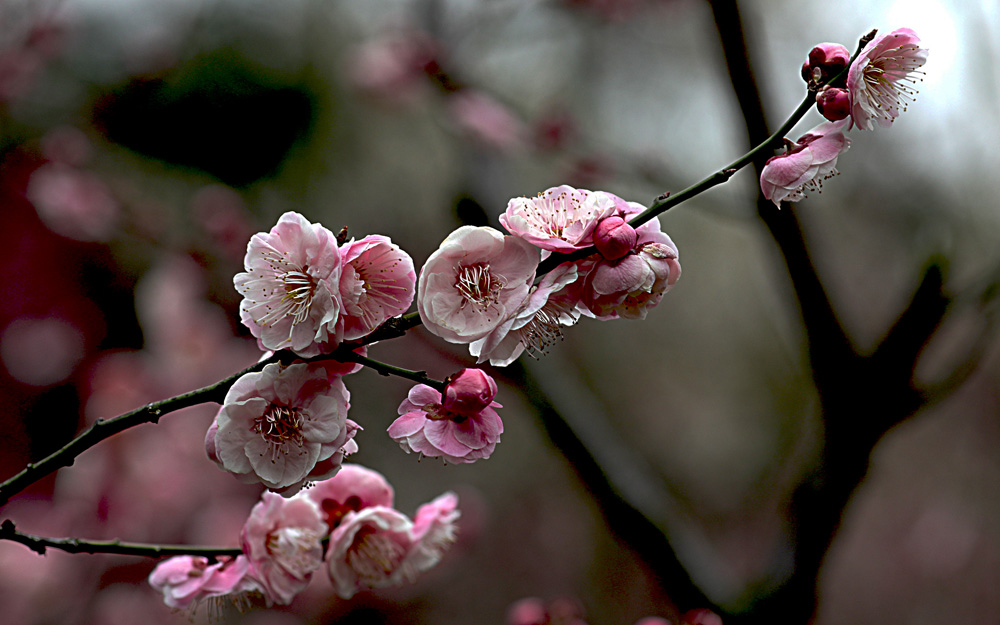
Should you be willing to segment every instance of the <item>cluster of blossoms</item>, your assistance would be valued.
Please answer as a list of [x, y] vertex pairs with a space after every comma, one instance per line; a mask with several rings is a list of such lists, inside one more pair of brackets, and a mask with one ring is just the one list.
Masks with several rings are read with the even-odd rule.
[[361, 591], [412, 582], [417, 574], [433, 567], [456, 537], [457, 497], [449, 492], [420, 507], [413, 520], [393, 507], [394, 491], [379, 473], [357, 465], [345, 465], [335, 477], [315, 484], [288, 499], [266, 491], [246, 521], [241, 533], [241, 555], [211, 563], [202, 556], [177, 556], [161, 562], [149, 576], [150, 585], [163, 594], [166, 605], [180, 609], [192, 609], [206, 599], [238, 606], [288, 604], [307, 587], [315, 571], [325, 567], [337, 593], [346, 599]]
[[836, 165], [838, 157], [849, 148], [850, 142], [842, 133], [855, 127], [871, 131], [875, 124], [888, 128], [917, 93], [914, 87], [929, 52], [920, 46], [920, 39], [911, 29], [901, 28], [873, 39], [864, 47], [848, 68], [850, 53], [842, 44], [824, 43], [813, 48], [802, 68], [803, 79], [814, 85], [823, 85], [816, 95], [817, 108], [828, 121], [814, 128], [794, 142], [786, 140], [786, 152], [768, 160], [761, 174], [760, 184], [764, 196], [779, 206], [782, 201], [798, 202], [810, 191], [820, 191], [823, 182], [837, 174]]

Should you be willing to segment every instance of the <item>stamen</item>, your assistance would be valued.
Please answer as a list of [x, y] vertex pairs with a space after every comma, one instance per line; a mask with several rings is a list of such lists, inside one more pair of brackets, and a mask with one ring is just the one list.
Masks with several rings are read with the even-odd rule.
[[462, 304], [462, 308], [467, 302], [484, 311], [497, 303], [500, 293], [506, 285], [506, 280], [501, 276], [497, 276], [491, 273], [489, 265], [485, 263], [479, 263], [469, 266], [462, 266], [457, 273], [455, 287], [465, 300]]

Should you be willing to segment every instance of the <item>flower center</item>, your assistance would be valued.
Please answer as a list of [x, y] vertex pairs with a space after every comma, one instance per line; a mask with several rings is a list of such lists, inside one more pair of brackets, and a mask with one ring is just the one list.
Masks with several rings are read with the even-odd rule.
[[268, 327], [287, 317], [291, 317], [293, 326], [303, 322], [309, 317], [309, 312], [317, 291], [317, 280], [308, 273], [308, 266], [300, 267], [289, 261], [280, 254], [268, 251], [263, 254], [273, 273], [258, 278], [264, 295], [267, 299], [266, 313], [254, 322], [263, 327]]
[[553, 195], [548, 192], [539, 195], [526, 204], [522, 214], [534, 231], [539, 234], [565, 240], [564, 231], [574, 223], [590, 221], [596, 217], [593, 208], [584, 209], [580, 198], [573, 194], [562, 191], [557, 195]]
[[284, 570], [301, 580], [306, 579], [310, 573], [320, 566], [322, 559], [322, 548], [319, 534], [311, 529], [299, 527], [284, 527], [272, 532], [267, 535], [266, 546], [267, 551]]
[[470, 266], [462, 266], [457, 274], [455, 287], [465, 300], [462, 304], [463, 309], [467, 302], [471, 303], [479, 309], [484, 310], [497, 303], [501, 291], [507, 285], [503, 277], [492, 274], [488, 263], [478, 263]]
[[885, 118], [892, 119], [894, 112], [905, 111], [908, 104], [914, 100], [917, 93], [916, 85], [921, 79], [913, 75], [923, 73], [918, 70], [923, 64], [922, 60], [913, 55], [920, 49], [913, 45], [907, 45], [889, 51], [884, 55], [872, 60], [862, 71], [863, 80], [873, 105], [882, 111]]
[[535, 358], [546, 355], [551, 347], [564, 338], [559, 319], [559, 312], [552, 310], [548, 303], [536, 312], [532, 318], [521, 330], [521, 341], [528, 355]]
[[[274, 463], [278, 453], [288, 453], [287, 444], [291, 442], [300, 448], [304, 445], [304, 440], [301, 430], [305, 420], [301, 413], [288, 407], [271, 404], [261, 416], [257, 417], [251, 425], [251, 430], [261, 436], [266, 443]], [[303, 453], [301, 449], [298, 453]]]
[[377, 532], [373, 527], [365, 526], [358, 531], [351, 546], [346, 555], [347, 562], [350, 567], [358, 576], [359, 580], [370, 586], [374, 586], [383, 581], [394, 572], [405, 555], [405, 549], [389, 535]]

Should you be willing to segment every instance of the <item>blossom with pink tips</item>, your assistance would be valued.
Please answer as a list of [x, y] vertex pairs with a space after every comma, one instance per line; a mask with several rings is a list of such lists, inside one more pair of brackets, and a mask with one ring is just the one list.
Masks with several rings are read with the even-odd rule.
[[154, 589], [163, 594], [164, 603], [171, 608], [186, 609], [206, 599], [247, 592], [260, 592], [260, 586], [251, 578], [247, 576], [250, 566], [249, 560], [244, 554], [233, 558], [223, 558], [211, 565], [206, 557], [185, 555], [170, 558], [159, 563], [148, 577], [148, 582]]
[[468, 463], [487, 458], [492, 454], [503, 430], [502, 421], [494, 409], [501, 406], [497, 402], [493, 402], [476, 415], [470, 416], [453, 413], [443, 407], [441, 393], [425, 384], [413, 386], [398, 410], [400, 416], [388, 428], [389, 435], [408, 453], [414, 452], [430, 457], [440, 457], [451, 463]]
[[340, 251], [343, 263], [339, 286], [343, 307], [341, 313], [344, 325], [343, 340], [352, 340], [364, 337], [385, 321], [406, 311], [414, 299], [416, 277], [413, 262], [409, 255], [387, 237], [379, 235], [370, 235], [358, 241], [352, 241], [344, 245]]
[[300, 356], [308, 357], [331, 351], [342, 340], [343, 324], [341, 317], [342, 304], [339, 287], [342, 263], [335, 235], [320, 224], [311, 223], [298, 213], [286, 212], [269, 233], [256, 233], [249, 242], [244, 263], [246, 271], [235, 275], [234, 285], [244, 298], [240, 306], [241, 319], [265, 350], [290, 349]]
[[615, 212], [617, 198], [611, 194], [577, 189], [564, 184], [547, 190], [534, 197], [521, 197], [511, 199], [504, 214], [499, 217], [499, 221], [510, 233], [523, 239], [542, 249], [566, 253], [593, 245], [592, 235], [599, 222]]
[[328, 476], [337, 470], [358, 426], [346, 418], [349, 405], [349, 393], [340, 378], [329, 379], [323, 366], [301, 363], [288, 366], [269, 364], [261, 372], [245, 374], [233, 384], [216, 419], [217, 427], [215, 434], [210, 431], [206, 441], [207, 452], [225, 469], [250, 481], [259, 482], [272, 489], [293, 492], [310, 480]]
[[323, 547], [321, 541], [328, 531], [318, 506], [310, 498], [300, 495], [287, 499], [272, 493], [264, 492], [260, 501], [254, 507], [241, 532], [241, 546], [250, 562], [250, 576], [258, 581], [269, 605], [273, 603], [288, 605], [308, 584], [314, 571], [323, 565]]
[[927, 60], [928, 50], [920, 47], [920, 39], [912, 29], [902, 28], [885, 35], [878, 36], [868, 43], [852, 64], [848, 72], [847, 85], [852, 100], [850, 129], [856, 126], [865, 130], [873, 130], [873, 122], [888, 128], [899, 114], [916, 95], [915, 83], [920, 80], [916, 75]]
[[762, 171], [760, 185], [764, 197], [779, 207], [782, 201], [794, 202], [803, 199], [808, 191], [820, 191], [823, 181], [837, 174], [836, 165], [838, 157], [849, 148], [850, 142], [842, 132], [848, 122], [844, 120], [839, 122], [825, 122], [814, 128], [804, 135], [795, 143], [789, 143], [786, 153], [769, 158]]
[[574, 325], [580, 317], [578, 296], [567, 287], [579, 278], [578, 263], [562, 263], [544, 276], [539, 283], [531, 288], [528, 298], [516, 314], [500, 325], [484, 338], [470, 344], [470, 353], [481, 362], [488, 360], [493, 366], [507, 366], [526, 351], [533, 357], [545, 354], [549, 348], [563, 338], [562, 327]]
[[516, 312], [525, 300], [539, 261], [538, 251], [530, 244], [520, 238], [505, 235], [490, 227], [463, 226], [451, 233], [425, 263], [419, 275], [417, 306], [423, 324], [431, 332], [449, 342], [463, 344], [472, 342], [485, 336]]
[[432, 502], [421, 507], [415, 522], [395, 509], [382, 506], [367, 507], [347, 516], [331, 535], [326, 560], [331, 580], [338, 594], [345, 599], [367, 589], [398, 585], [415, 580], [418, 574], [431, 568], [439, 562], [445, 549], [455, 540], [455, 522], [459, 515], [456, 508], [457, 498], [453, 493], [446, 493]]

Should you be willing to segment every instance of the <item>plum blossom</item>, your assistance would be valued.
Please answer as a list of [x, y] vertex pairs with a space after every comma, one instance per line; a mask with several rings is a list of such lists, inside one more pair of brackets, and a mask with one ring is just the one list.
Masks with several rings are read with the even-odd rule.
[[421, 319], [428, 330], [448, 342], [466, 344], [484, 337], [518, 310], [526, 298], [538, 264], [538, 252], [527, 242], [517, 237], [507, 236], [492, 228], [463, 226], [450, 234], [424, 264], [419, 276], [417, 304]]
[[300, 356], [309, 357], [331, 351], [341, 340], [343, 330], [342, 305], [339, 287], [342, 263], [335, 235], [322, 225], [311, 223], [298, 213], [286, 212], [269, 233], [257, 233], [250, 239], [244, 261], [245, 271], [236, 275], [234, 279], [235, 288], [244, 296], [240, 308], [241, 319], [265, 350], [290, 349]]
[[578, 265], [574, 263], [562, 263], [544, 276], [540, 282], [532, 287], [528, 298], [516, 314], [501, 324], [485, 337], [470, 344], [470, 353], [481, 362], [488, 360], [495, 366], [507, 366], [526, 351], [533, 357], [546, 353], [549, 347], [562, 339], [562, 327], [575, 325], [581, 315], [577, 309], [578, 299], [566, 287], [578, 279]]
[[164, 603], [171, 608], [184, 609], [195, 606], [203, 600], [211, 598], [219, 598], [229, 595], [235, 596], [241, 593], [258, 593], [262, 590], [257, 582], [247, 575], [251, 564], [245, 554], [232, 558], [220, 558], [219, 562], [210, 564], [207, 558], [198, 556], [185, 555], [170, 558], [159, 563], [148, 577], [148, 582], [154, 589], [163, 594]]
[[264, 492], [260, 501], [254, 507], [241, 532], [241, 546], [250, 562], [250, 576], [258, 581], [269, 605], [273, 603], [287, 605], [308, 585], [313, 572], [322, 566], [323, 554], [322, 538], [326, 535], [326, 527], [319, 508], [314, 501], [300, 494], [287, 500], [272, 493]]
[[488, 458], [493, 452], [503, 430], [502, 421], [494, 409], [501, 406], [494, 401], [477, 414], [471, 416], [453, 413], [443, 407], [441, 393], [427, 385], [420, 384], [413, 387], [398, 409], [400, 416], [388, 428], [389, 436], [399, 443], [402, 449], [408, 453], [415, 452], [430, 457], [440, 457], [451, 463], [470, 463], [482, 458]]
[[833, 121], [839, 121], [848, 117], [851, 111], [850, 94], [846, 89], [827, 86], [817, 93], [816, 98], [817, 108], [821, 114], [828, 120]]
[[442, 394], [442, 404], [445, 409], [456, 414], [468, 416], [475, 416], [484, 409], [491, 406], [498, 390], [497, 384], [490, 376], [480, 369], [470, 369], [466, 368], [450, 377]]
[[900, 28], [886, 35], [879, 36], [868, 43], [852, 64], [848, 72], [847, 85], [851, 99], [851, 129], [855, 126], [865, 130], [873, 130], [873, 121], [883, 127], [889, 127], [901, 111], [905, 111], [908, 103], [912, 101], [916, 94], [915, 83], [920, 80], [916, 75], [927, 60], [928, 50], [919, 46], [920, 40], [914, 31], [907, 28]]
[[546, 190], [535, 197], [521, 197], [511, 199], [504, 214], [499, 217], [500, 222], [510, 233], [546, 250], [565, 253], [590, 246], [593, 242], [592, 235], [599, 221], [615, 213], [617, 196], [607, 193], [576, 189], [567, 185], [561, 185]]
[[367, 507], [348, 515], [331, 535], [326, 559], [331, 580], [338, 594], [346, 599], [361, 591], [373, 588], [392, 586], [414, 581], [418, 574], [431, 568], [439, 562], [445, 549], [455, 540], [455, 522], [459, 515], [456, 508], [457, 498], [453, 493], [446, 493], [418, 510], [416, 521], [412, 521], [402, 513], [390, 507], [378, 506]]
[[[806, 82], [812, 82], [824, 84], [842, 71], [850, 60], [850, 53], [845, 46], [835, 43], [822, 43], [815, 46], [810, 52], [801, 69], [801, 75]], [[843, 86], [844, 77], [837, 79], [837, 86]]]
[[394, 497], [394, 490], [380, 473], [357, 464], [345, 464], [335, 477], [322, 481], [303, 491], [304, 495], [308, 497], [318, 505], [330, 531], [336, 529], [348, 514], [371, 506], [393, 507]]
[[284, 489], [288, 495], [310, 480], [329, 476], [336, 472], [345, 453], [353, 450], [352, 439], [359, 426], [346, 419], [349, 402], [349, 393], [340, 378], [329, 378], [322, 366], [301, 363], [288, 366], [269, 364], [261, 372], [245, 374], [233, 384], [216, 419], [216, 432], [209, 431], [205, 444], [208, 455], [225, 469], [251, 482], [259, 482], [272, 489]]
[[358, 241], [352, 241], [343, 246], [340, 251], [343, 264], [339, 287], [343, 305], [342, 316], [344, 322], [343, 339], [348, 340], [358, 339], [368, 334], [386, 320], [407, 311], [413, 301], [416, 278], [413, 262], [409, 255], [387, 237], [379, 235], [370, 235]]
[[844, 120], [837, 122], [825, 122], [814, 128], [804, 135], [795, 143], [788, 142], [786, 153], [772, 157], [766, 163], [761, 174], [760, 185], [765, 198], [774, 202], [779, 208], [782, 201], [794, 202], [803, 199], [808, 191], [820, 191], [823, 181], [837, 174], [836, 163], [839, 156], [849, 148], [850, 142], [842, 132], [848, 122]]

